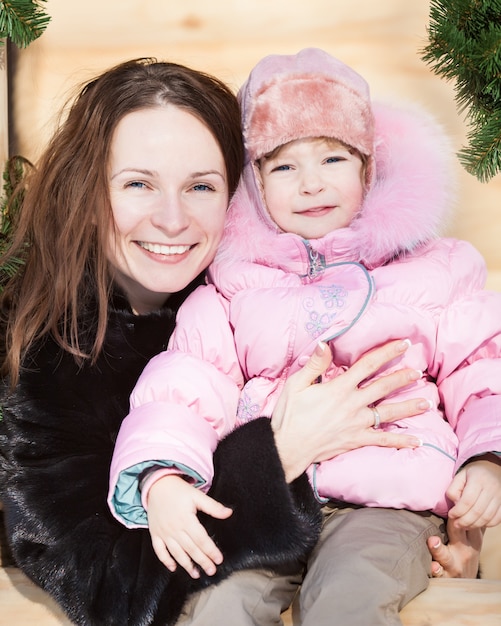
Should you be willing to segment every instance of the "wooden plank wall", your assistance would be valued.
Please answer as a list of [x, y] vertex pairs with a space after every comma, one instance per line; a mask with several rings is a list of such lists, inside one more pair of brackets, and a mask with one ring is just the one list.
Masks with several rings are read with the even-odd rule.
[[[351, 65], [367, 78], [376, 99], [414, 102], [432, 111], [449, 132], [456, 150], [464, 144], [467, 128], [464, 118], [456, 109], [453, 86], [431, 72], [420, 58], [420, 50], [426, 45], [429, 4], [427, 0], [404, 2], [400, 0], [307, 0], [161, 0], [48, 0], [45, 6], [52, 19], [46, 32], [27, 49], [19, 52], [13, 85], [14, 116], [19, 152], [34, 160], [53, 126], [56, 112], [74, 85], [113, 64], [132, 57], [151, 56], [183, 63], [214, 73], [237, 89], [253, 66], [262, 56], [272, 53], [293, 53], [306, 46], [321, 47]], [[490, 287], [501, 290], [501, 174], [487, 184], [482, 184], [464, 171], [458, 163], [458, 198], [456, 215], [446, 234], [469, 240], [482, 252], [488, 262]], [[494, 531], [487, 534], [484, 567], [486, 576], [501, 578], [501, 532]]]

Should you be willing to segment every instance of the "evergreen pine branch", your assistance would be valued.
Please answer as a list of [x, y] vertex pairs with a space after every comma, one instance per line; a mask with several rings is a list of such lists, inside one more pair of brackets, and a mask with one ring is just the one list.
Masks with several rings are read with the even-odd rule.
[[[0, 203], [0, 259], [6, 253], [10, 245], [17, 215], [20, 209], [24, 196], [25, 190], [24, 183], [27, 171], [33, 166], [26, 158], [19, 156], [13, 156], [7, 162], [3, 174], [3, 193]], [[13, 257], [7, 261], [3, 261], [0, 267], [0, 290], [7, 280], [16, 273], [19, 268], [23, 263], [23, 259]]]
[[430, 24], [428, 29], [429, 41], [423, 52], [422, 58], [436, 74], [448, 80], [455, 81], [455, 98], [459, 112], [465, 112], [470, 129], [467, 137], [468, 145], [462, 148], [458, 154], [460, 161], [466, 170], [483, 182], [487, 182], [501, 170], [501, 0], [430, 0]]
[[45, 12], [41, 6], [41, 2], [46, 2], [46, 0], [0, 0], [0, 40], [8, 38], [19, 47], [25, 48], [42, 34], [46, 28], [51, 18]]
[[474, 175], [482, 182], [487, 182], [492, 178], [500, 171], [501, 155], [501, 135], [500, 131], [501, 125], [500, 113], [498, 112], [496, 118], [491, 118], [478, 127], [473, 129], [468, 135], [468, 146], [461, 149], [458, 154], [459, 159], [464, 168], [470, 173]]

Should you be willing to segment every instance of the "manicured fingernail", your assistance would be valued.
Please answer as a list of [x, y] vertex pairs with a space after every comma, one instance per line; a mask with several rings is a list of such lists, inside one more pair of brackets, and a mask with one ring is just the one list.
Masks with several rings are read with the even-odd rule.
[[413, 446], [416, 447], [421, 447], [423, 444], [423, 440], [419, 438], [415, 437], [411, 437], [411, 441]]
[[324, 342], [318, 341], [316, 345], [315, 352], [316, 355], [321, 356], [322, 356], [325, 351], [326, 347], [326, 345]]
[[441, 542], [439, 538], [436, 543], [432, 546], [432, 548], [437, 549], [441, 546]]
[[399, 348], [402, 352], [408, 349], [412, 344], [410, 340], [411, 339], [405, 339], [399, 344]]
[[440, 566], [433, 572], [434, 576], [436, 576], [441, 577], [443, 574], [443, 568], [444, 567]]
[[430, 410], [434, 408], [434, 404], [432, 400], [430, 399], [424, 399], [419, 401], [417, 407], [421, 410]]
[[412, 370], [409, 375], [410, 379], [413, 380], [418, 380], [422, 378], [423, 376], [423, 372], [420, 370]]

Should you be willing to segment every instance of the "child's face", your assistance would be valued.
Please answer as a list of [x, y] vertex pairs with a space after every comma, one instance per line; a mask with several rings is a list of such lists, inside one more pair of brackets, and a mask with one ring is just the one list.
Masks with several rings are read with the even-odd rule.
[[271, 156], [261, 159], [260, 168], [263, 183], [266, 206], [272, 219], [283, 231], [295, 233], [306, 239], [314, 239], [319, 238], [334, 230], [348, 226], [361, 207], [364, 195], [363, 170], [362, 158], [355, 152], [350, 152], [343, 144], [322, 138], [307, 138], [290, 142], [282, 147]]

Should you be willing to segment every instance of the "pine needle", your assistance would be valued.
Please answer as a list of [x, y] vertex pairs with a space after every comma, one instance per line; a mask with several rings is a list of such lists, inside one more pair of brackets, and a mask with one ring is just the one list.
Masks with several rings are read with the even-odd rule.
[[475, 176], [482, 182], [487, 182], [501, 171], [501, 0], [430, 0], [430, 22], [428, 30], [429, 42], [423, 51], [422, 58], [436, 74], [455, 83], [455, 98], [459, 113], [465, 113], [469, 128], [467, 137], [468, 145], [462, 148], [458, 154], [460, 161], [467, 171]]
[[0, 0], [0, 40], [4, 40], [8, 38], [20, 48], [25, 48], [42, 34], [50, 21], [50, 17], [46, 14], [41, 5], [45, 0]]

